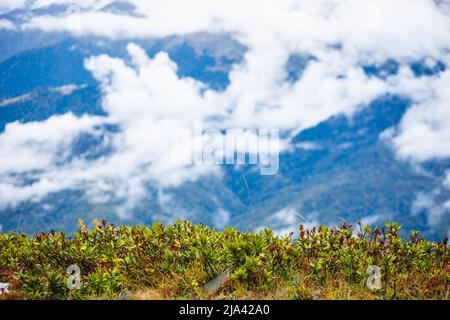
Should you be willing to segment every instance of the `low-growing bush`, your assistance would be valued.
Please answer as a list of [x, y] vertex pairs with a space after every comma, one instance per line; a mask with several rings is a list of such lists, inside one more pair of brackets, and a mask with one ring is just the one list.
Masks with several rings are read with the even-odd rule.
[[[300, 225], [297, 238], [293, 234], [279, 238], [269, 229], [257, 233], [243, 232], [228, 228], [220, 232], [205, 226], [180, 221], [168, 226], [156, 223], [151, 226], [119, 227], [96, 221], [93, 230], [86, 230], [84, 223], [80, 221], [80, 230], [71, 238], [62, 233], [43, 233], [31, 237], [17, 233], [0, 234], [0, 282], [8, 282], [10, 286], [9, 294], [0, 296], [0, 299], [117, 299], [127, 293], [126, 298], [155, 297], [169, 299], [352, 299], [448, 299], [450, 279], [450, 249], [446, 239], [441, 243], [432, 243], [420, 238], [417, 232], [412, 232], [409, 239], [404, 239], [399, 236], [400, 225], [388, 223], [380, 229], [359, 224], [356, 229], [349, 225], [334, 229], [323, 226], [309, 230]], [[227, 270], [231, 272], [214, 292], [204, 291], [204, 285]]]

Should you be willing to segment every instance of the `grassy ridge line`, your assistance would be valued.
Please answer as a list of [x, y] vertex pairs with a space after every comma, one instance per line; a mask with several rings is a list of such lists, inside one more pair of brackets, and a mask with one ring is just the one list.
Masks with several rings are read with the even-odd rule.
[[[218, 231], [205, 226], [179, 221], [172, 225], [165, 226], [157, 223], [151, 226], [119, 227], [96, 221], [93, 230], [86, 230], [84, 223], [79, 221], [80, 229], [73, 238], [67, 238], [64, 233], [44, 233], [31, 237], [17, 233], [0, 234], [0, 282], [10, 283], [10, 294], [0, 295], [0, 299], [117, 299], [125, 290], [131, 299], [373, 299], [449, 299], [450, 273], [450, 247], [445, 239], [443, 243], [432, 243], [419, 238], [417, 232], [411, 233], [409, 240], [400, 238], [398, 225], [388, 223], [380, 229], [359, 224], [355, 229], [350, 224], [333, 229], [324, 226], [310, 230], [299, 227], [299, 236], [276, 237], [269, 228], [258, 233], [242, 232], [229, 228]], [[214, 294], [208, 294], [203, 289], [204, 285], [231, 267], [233, 272]], [[69, 290], [67, 286], [67, 267], [77, 265], [80, 269], [81, 289]], [[381, 271], [381, 287], [372, 291], [367, 287], [369, 266], [378, 266]]]

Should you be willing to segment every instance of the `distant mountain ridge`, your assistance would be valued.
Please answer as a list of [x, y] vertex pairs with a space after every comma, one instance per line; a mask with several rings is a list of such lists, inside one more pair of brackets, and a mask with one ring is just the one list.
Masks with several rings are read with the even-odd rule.
[[[54, 229], [74, 231], [79, 217], [88, 222], [96, 218], [105, 218], [111, 222], [137, 224], [155, 221], [169, 222], [181, 216], [194, 222], [217, 226], [225, 223], [241, 229], [256, 229], [269, 226], [281, 231], [295, 228], [304, 218], [311, 223], [337, 225], [340, 218], [352, 222], [368, 219], [375, 224], [391, 220], [400, 222], [406, 231], [420, 229], [428, 239], [441, 240], [450, 228], [450, 217], [444, 217], [442, 223], [432, 227], [428, 226], [426, 209], [413, 214], [413, 205], [419, 194], [431, 192], [440, 186], [444, 167], [441, 162], [429, 162], [426, 166], [428, 174], [421, 173], [408, 163], [398, 160], [388, 144], [379, 136], [386, 130], [398, 124], [411, 103], [408, 99], [400, 96], [387, 95], [379, 98], [350, 118], [346, 116], [336, 116], [298, 134], [292, 140], [293, 149], [281, 154], [279, 175], [271, 177], [260, 176], [253, 166], [240, 167], [224, 166], [222, 177], [211, 176], [194, 182], [186, 182], [178, 188], [163, 190], [170, 199], [162, 204], [160, 191], [153, 185], [146, 186], [148, 197], [134, 209], [129, 219], [122, 221], [115, 213], [116, 204], [98, 205], [90, 203], [82, 190], [69, 190], [49, 195], [37, 203], [31, 202], [8, 208], [0, 212], [2, 231], [15, 230], [20, 222], [20, 231], [32, 233]], [[97, 38], [79, 39], [48, 35], [41, 48], [37, 42], [19, 53], [18, 45], [12, 45], [0, 59], [0, 102], [11, 101], [0, 107], [0, 134], [7, 124], [16, 121], [25, 122], [42, 121], [54, 115], [60, 115], [70, 112], [79, 116], [84, 114], [103, 115], [100, 86], [83, 66], [85, 58], [103, 53], [126, 58], [126, 44], [130, 41], [104, 42]], [[178, 75], [192, 77], [219, 91], [229, 84], [228, 74], [234, 64], [243, 58], [246, 48], [225, 35], [217, 36], [197, 34], [192, 36], [136, 41], [151, 57], [161, 50], [168, 51], [170, 58], [178, 64]], [[85, 153], [98, 143], [93, 136], [83, 136], [72, 145], [73, 155]], [[292, 59], [288, 71], [293, 80], [313, 57]], [[0, 31], [0, 42], [8, 44], [18, 40], [8, 31]], [[388, 68], [388, 72], [396, 72], [394, 67], [366, 67], [366, 72], [380, 77], [380, 68]], [[441, 71], [445, 66], [429, 71], [418, 65], [415, 70], [420, 75]], [[69, 92], [54, 90], [69, 85], [74, 86]], [[10, 100], [18, 97], [26, 97], [18, 100]], [[24, 40], [27, 33], [21, 33]]]

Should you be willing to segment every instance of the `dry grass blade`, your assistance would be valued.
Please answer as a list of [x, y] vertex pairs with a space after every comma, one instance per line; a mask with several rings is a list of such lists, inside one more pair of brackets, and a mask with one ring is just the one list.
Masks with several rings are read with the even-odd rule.
[[233, 272], [233, 268], [231, 267], [225, 271], [215, 278], [209, 282], [204, 286], [204, 291], [209, 294], [211, 295], [215, 293], [220, 287], [230, 276]]

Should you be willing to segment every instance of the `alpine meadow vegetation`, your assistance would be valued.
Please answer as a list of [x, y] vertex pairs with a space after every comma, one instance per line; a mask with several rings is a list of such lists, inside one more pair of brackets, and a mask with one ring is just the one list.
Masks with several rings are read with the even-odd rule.
[[[360, 223], [355, 227], [346, 224], [333, 228], [322, 226], [310, 230], [301, 225], [296, 236], [292, 234], [281, 237], [269, 229], [254, 233], [227, 228], [221, 231], [183, 221], [168, 225], [155, 223], [151, 226], [116, 226], [98, 220], [90, 231], [80, 219], [78, 232], [72, 237], [54, 231], [31, 236], [15, 233], [0, 234], [0, 282], [10, 284], [8, 293], [0, 295], [0, 299], [250, 299], [449, 299], [450, 275], [450, 247], [447, 239], [440, 243], [433, 243], [420, 238], [418, 232], [412, 232], [407, 240], [399, 235], [400, 226], [396, 223], [389, 223], [378, 229]], [[376, 287], [369, 285], [375, 275], [370, 273], [374, 266], [379, 270]], [[216, 287], [206, 290], [209, 281], [220, 278]], [[69, 266], [76, 266], [76, 272], [68, 272]], [[78, 287], [70, 285], [78, 282]]]

